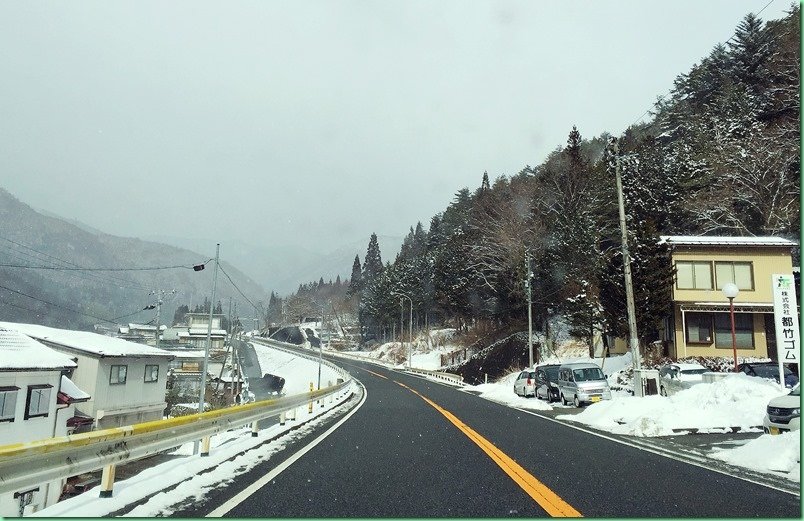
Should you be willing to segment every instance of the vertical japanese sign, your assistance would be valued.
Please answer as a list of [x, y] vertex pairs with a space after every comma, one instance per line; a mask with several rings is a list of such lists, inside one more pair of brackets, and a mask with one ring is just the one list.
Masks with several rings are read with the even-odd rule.
[[784, 375], [782, 364], [797, 364], [800, 378], [800, 343], [798, 310], [796, 298], [794, 278], [792, 274], [788, 275], [772, 274], [772, 281], [774, 304], [774, 314], [777, 349], [780, 371], [780, 384], [784, 390]]

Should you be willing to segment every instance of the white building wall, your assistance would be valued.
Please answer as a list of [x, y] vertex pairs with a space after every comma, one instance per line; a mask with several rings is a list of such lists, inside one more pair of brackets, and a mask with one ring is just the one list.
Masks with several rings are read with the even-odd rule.
[[[93, 415], [96, 417], [97, 428], [106, 428], [148, 421], [162, 418], [165, 406], [168, 360], [163, 358], [144, 358], [110, 357], [101, 359], [98, 366], [95, 399]], [[112, 366], [127, 365], [126, 384], [111, 384], [110, 379]], [[145, 382], [145, 365], [157, 365], [159, 368], [157, 382]]]
[[[61, 373], [58, 369], [49, 371], [0, 371], [0, 386], [18, 386], [15, 417], [13, 422], [0, 422], [0, 445], [45, 439], [66, 434], [66, 420], [73, 407], [57, 410], [57, 394], [60, 387]], [[47, 416], [24, 419], [29, 385], [51, 384], [50, 402]], [[57, 502], [63, 486], [63, 479], [38, 485], [39, 490], [33, 493], [31, 503], [25, 507], [25, 514], [33, 513]], [[0, 495], [0, 517], [17, 517], [19, 513], [19, 500], [14, 498], [13, 492]]]

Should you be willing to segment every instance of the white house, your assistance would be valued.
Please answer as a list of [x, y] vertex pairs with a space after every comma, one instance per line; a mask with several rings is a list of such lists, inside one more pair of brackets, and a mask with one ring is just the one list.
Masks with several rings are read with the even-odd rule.
[[0, 322], [0, 327], [16, 330], [76, 360], [77, 365], [70, 377], [78, 387], [90, 394], [91, 398], [79, 407], [79, 412], [94, 419], [94, 428], [99, 429], [128, 425], [162, 418], [166, 404], [165, 400], [168, 364], [174, 358], [171, 353], [148, 346], [90, 332], [64, 330], [37, 325]]
[[[68, 422], [74, 415], [74, 403], [87, 401], [90, 397], [71, 382], [64, 374], [75, 369], [78, 364], [69, 356], [58, 352], [14, 330], [0, 327], [0, 445], [34, 441], [67, 435], [69, 431]], [[58, 501], [65, 480], [56, 480], [24, 489], [0, 495], [0, 517], [14, 517], [35, 512]]]

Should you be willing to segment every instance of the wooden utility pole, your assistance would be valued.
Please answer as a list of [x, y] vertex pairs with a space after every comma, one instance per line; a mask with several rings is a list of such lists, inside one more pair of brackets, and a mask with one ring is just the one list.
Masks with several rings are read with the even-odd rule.
[[629, 336], [629, 347], [632, 353], [635, 370], [641, 370], [641, 364], [635, 315], [635, 309], [629, 251], [628, 247], [627, 236], [626, 219], [624, 207], [624, 199], [622, 187], [621, 170], [621, 165], [619, 153], [619, 147], [617, 139], [612, 137], [611, 142], [614, 155], [616, 176], [616, 185], [617, 189], [621, 234], [622, 252], [624, 267], [624, 276]]

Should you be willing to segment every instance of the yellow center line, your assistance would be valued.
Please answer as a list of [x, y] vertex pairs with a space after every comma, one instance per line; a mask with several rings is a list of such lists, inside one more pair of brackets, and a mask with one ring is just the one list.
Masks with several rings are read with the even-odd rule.
[[364, 370], [371, 374], [384, 379], [388, 379], [387, 377], [369, 370], [365, 369]]
[[477, 445], [505, 472], [552, 517], [583, 517], [581, 513], [576, 510], [507, 455], [451, 413], [415, 390], [399, 382], [393, 381], [417, 395], [443, 415]]

